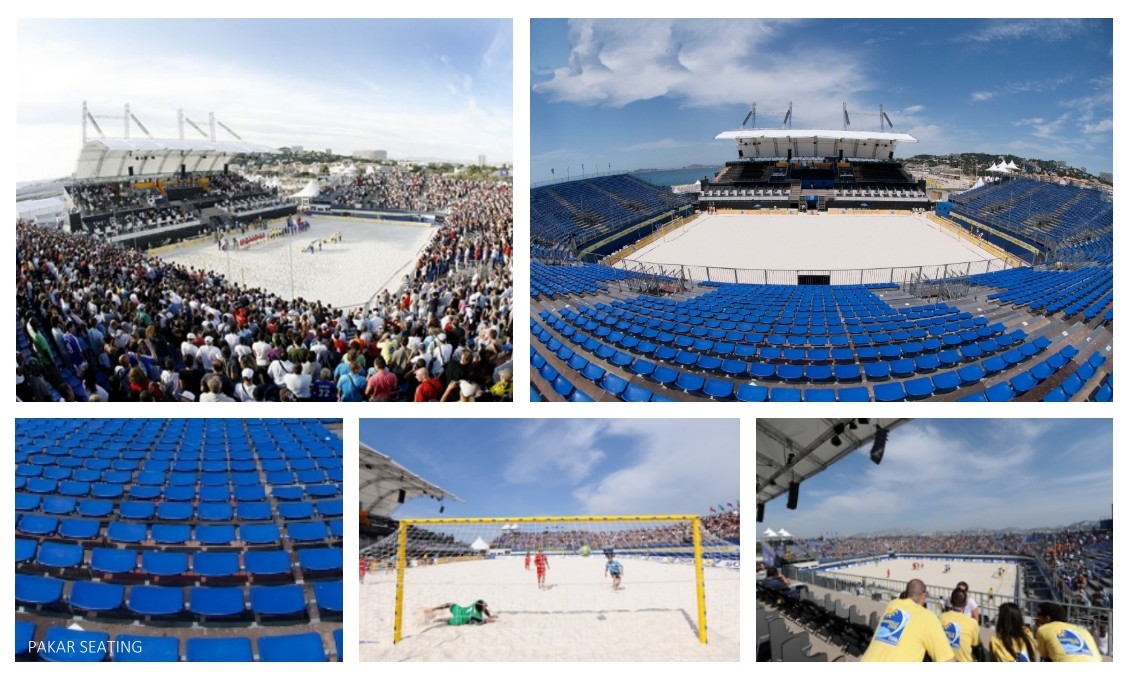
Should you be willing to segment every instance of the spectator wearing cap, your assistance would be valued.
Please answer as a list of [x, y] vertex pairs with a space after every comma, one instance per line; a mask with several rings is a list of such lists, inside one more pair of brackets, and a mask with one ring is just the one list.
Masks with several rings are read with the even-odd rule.
[[254, 384], [255, 371], [250, 368], [243, 368], [241, 372], [241, 379], [235, 389], [235, 393], [237, 401], [242, 402], [250, 402], [255, 401], [255, 395], [258, 386]]

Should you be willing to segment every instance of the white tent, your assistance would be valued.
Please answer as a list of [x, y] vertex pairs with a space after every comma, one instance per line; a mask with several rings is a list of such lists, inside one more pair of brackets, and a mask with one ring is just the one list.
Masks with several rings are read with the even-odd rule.
[[777, 533], [771, 529], [769, 527], [763, 534], [767, 537], [776, 537]]
[[489, 545], [481, 537], [477, 537], [477, 538], [470, 546], [471, 549], [475, 551], [485, 551], [489, 549]]
[[295, 198], [302, 198], [306, 197], [309, 198], [314, 197], [319, 194], [320, 190], [318, 182], [314, 179], [310, 179], [306, 185], [297, 193], [292, 196]]
[[781, 528], [777, 535], [781, 537], [791, 537], [791, 534], [785, 530], [786, 529]]

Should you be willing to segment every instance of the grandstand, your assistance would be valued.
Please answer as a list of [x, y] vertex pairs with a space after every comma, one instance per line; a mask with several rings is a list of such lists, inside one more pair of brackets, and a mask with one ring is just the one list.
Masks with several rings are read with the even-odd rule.
[[17, 419], [15, 461], [16, 659], [67, 662], [130, 661], [342, 661], [343, 647], [341, 420], [140, 419]]
[[[51, 187], [34, 186], [35, 199], [17, 223], [17, 398], [36, 401], [141, 400], [183, 401], [340, 400], [352, 343], [362, 350], [362, 377], [381, 355], [396, 378], [393, 390], [377, 399], [415, 401], [421, 380], [443, 376], [443, 367], [469, 349], [471, 356], [458, 378], [481, 399], [510, 400], [511, 316], [513, 202], [510, 180], [475, 180], [424, 168], [388, 166], [337, 176], [290, 199], [271, 180], [241, 175], [231, 169], [247, 158], [277, 155], [277, 150], [253, 143], [216, 140], [213, 122], [207, 139], [103, 138], [85, 139], [73, 173], [50, 199]], [[453, 353], [437, 355], [442, 330]], [[365, 387], [352, 388], [348, 400], [366, 400]], [[210, 392], [206, 382], [218, 376], [222, 392]], [[439, 399], [450, 383], [444, 382], [429, 399]], [[429, 367], [419, 381], [419, 357]], [[382, 356], [379, 343], [394, 345]], [[94, 118], [83, 108], [83, 124]], [[222, 374], [208, 373], [217, 362]], [[239, 394], [245, 370], [251, 373]]]
[[[934, 205], [926, 196], [924, 180], [913, 180], [894, 158], [897, 144], [917, 141], [911, 135], [887, 132], [740, 129], [716, 137], [736, 141], [739, 156], [703, 183], [693, 211], [730, 219], [769, 213], [734, 224], [760, 237], [783, 240], [792, 231], [810, 232], [804, 221], [837, 234], [855, 214], [868, 215], [894, 229], [919, 220], [933, 234], [983, 252], [937, 264], [916, 265], [899, 259], [876, 269], [846, 264], [847, 245], [863, 251], [880, 247], [843, 236], [833, 256], [840, 269], [823, 269], [819, 262], [784, 269], [729, 265], [727, 257], [754, 248], [722, 235], [705, 248], [723, 251], [723, 260], [654, 262], [634, 251], [655, 241], [727, 231], [696, 227], [670, 204], [641, 227], [617, 225], [616, 210], [590, 215], [604, 204], [589, 198], [587, 209], [558, 209], [558, 186], [532, 189], [531, 226], [532, 390], [534, 400], [609, 401], [1112, 401], [1112, 201], [1101, 192], [1018, 178], [985, 184]], [[567, 196], [598, 192], [597, 179], [564, 183]], [[798, 260], [805, 244], [793, 241], [784, 260]], [[800, 228], [785, 228], [785, 219], [799, 219]], [[827, 216], [809, 220], [807, 212]]]

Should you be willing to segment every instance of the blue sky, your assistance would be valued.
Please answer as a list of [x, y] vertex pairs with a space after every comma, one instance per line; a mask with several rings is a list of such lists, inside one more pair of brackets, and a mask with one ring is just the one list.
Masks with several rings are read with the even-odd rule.
[[902, 155], [973, 151], [1062, 160], [1095, 173], [1112, 170], [1112, 28], [1110, 20], [936, 20], [914, 19], [744, 20], [557, 20], [531, 21], [531, 181], [536, 182], [566, 176], [606, 169], [675, 168], [690, 164], [719, 164], [735, 156], [733, 143], [712, 141], [717, 132], [738, 128], [753, 101], [758, 104], [759, 127], [779, 127], [790, 100], [794, 105], [793, 128], [842, 128], [842, 102], [846, 102], [853, 128], [876, 129], [878, 105], [883, 103], [897, 131], [912, 133], [920, 141], [905, 148]]
[[881, 465], [871, 463], [867, 445], [801, 485], [798, 509], [786, 510], [786, 493], [766, 504], [765, 522], [756, 524], [758, 539], [767, 527], [778, 532], [782, 527], [797, 537], [816, 537], [824, 532], [851, 534], [901, 528], [922, 531], [946, 531], [972, 528], [1049, 527], [1110, 516], [1112, 508], [1112, 421], [1108, 419], [950, 419], [912, 421], [891, 431]]
[[[203, 127], [211, 111], [246, 140], [276, 146], [297, 145], [320, 150], [386, 149], [392, 158], [428, 158], [475, 162], [482, 153], [492, 162], [512, 161], [512, 24], [510, 20], [316, 20], [22, 20], [17, 23], [19, 161], [16, 180], [58, 177], [71, 172], [81, 144], [80, 104], [86, 98], [94, 114], [119, 115], [125, 102], [155, 137], [177, 138], [177, 108]], [[104, 121], [107, 134], [121, 136], [121, 121]]]
[[739, 500], [739, 422], [735, 419], [663, 420], [625, 419], [377, 419], [360, 421], [360, 440], [465, 501], [446, 504], [444, 515], [438, 514], [439, 504], [423, 497], [406, 503], [393, 514], [396, 518], [619, 514], [708, 514], [709, 506]]

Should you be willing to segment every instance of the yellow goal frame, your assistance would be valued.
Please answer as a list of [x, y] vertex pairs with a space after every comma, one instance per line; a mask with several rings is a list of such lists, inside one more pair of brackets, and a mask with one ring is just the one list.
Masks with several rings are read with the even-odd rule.
[[397, 558], [394, 629], [394, 644], [400, 643], [401, 638], [408, 529], [412, 526], [435, 526], [469, 524], [544, 523], [553, 522], [596, 523], [645, 522], [665, 522], [669, 521], [690, 522], [692, 526], [693, 554], [698, 615], [698, 635], [700, 643], [707, 644], [707, 628], [702, 549], [701, 518], [696, 515], [633, 515], [629, 516], [573, 516], [551, 517], [512, 517], [407, 519], [399, 520]]

